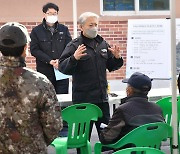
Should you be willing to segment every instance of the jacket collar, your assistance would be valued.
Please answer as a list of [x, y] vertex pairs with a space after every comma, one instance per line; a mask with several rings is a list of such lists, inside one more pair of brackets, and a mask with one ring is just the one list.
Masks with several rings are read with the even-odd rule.
[[25, 61], [26, 60], [22, 57], [13, 57], [7, 56], [3, 56], [1, 57], [0, 58], [0, 66], [11, 67], [25, 67], [26, 66]]
[[147, 95], [136, 95], [138, 94], [130, 96], [129, 96], [122, 99], [121, 100], [121, 104], [125, 103], [131, 100], [137, 99], [148, 100], [148, 99]]
[[[46, 22], [45, 18], [43, 18], [42, 24], [45, 29], [48, 30], [49, 30], [48, 26]], [[55, 31], [53, 32], [57, 32], [58, 26], [58, 20], [54, 25]]]
[[82, 43], [92, 48], [94, 48], [93, 44], [94, 42], [98, 44], [97, 45], [101, 43], [103, 40], [103, 38], [99, 35], [98, 35], [94, 38], [92, 39], [85, 37], [82, 33], [81, 31], [81, 35], [78, 37], [81, 39]]

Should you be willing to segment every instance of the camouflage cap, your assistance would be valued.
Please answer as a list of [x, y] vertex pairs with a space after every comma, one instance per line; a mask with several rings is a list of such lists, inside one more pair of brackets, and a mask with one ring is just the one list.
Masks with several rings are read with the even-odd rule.
[[7, 23], [0, 28], [0, 46], [5, 47], [12, 48], [19, 47], [24, 45], [30, 41], [30, 36], [29, 38], [28, 32], [25, 26], [19, 23], [15, 22], [9, 22]]

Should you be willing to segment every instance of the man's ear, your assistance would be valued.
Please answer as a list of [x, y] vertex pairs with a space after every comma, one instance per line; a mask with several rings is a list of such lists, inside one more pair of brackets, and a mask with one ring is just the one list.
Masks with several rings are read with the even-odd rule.
[[130, 94], [133, 94], [134, 92], [133, 88], [130, 86], [129, 88]]
[[131, 96], [134, 92], [132, 87], [130, 86], [128, 86], [126, 90], [127, 96]]
[[22, 54], [22, 57], [26, 57], [28, 54], [28, 44], [27, 44], [24, 46], [24, 50]]
[[83, 26], [81, 25], [79, 25], [80, 30], [83, 31]]

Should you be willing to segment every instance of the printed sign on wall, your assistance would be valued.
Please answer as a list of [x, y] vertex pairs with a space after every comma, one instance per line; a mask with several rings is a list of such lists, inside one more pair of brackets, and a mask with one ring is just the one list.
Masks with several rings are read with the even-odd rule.
[[129, 78], [132, 73], [137, 72], [141, 72], [147, 75], [152, 78], [163, 79], [169, 79], [171, 76], [171, 47], [170, 26], [170, 20], [168, 19], [135, 19], [131, 20], [128, 20], [128, 30], [127, 51], [127, 58], [126, 73], [126, 77]]

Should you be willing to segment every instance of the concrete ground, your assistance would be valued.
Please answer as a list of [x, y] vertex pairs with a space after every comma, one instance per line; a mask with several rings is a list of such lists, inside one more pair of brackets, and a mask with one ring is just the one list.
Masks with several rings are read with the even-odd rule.
[[[109, 80], [110, 86], [110, 91], [115, 91], [124, 90], [126, 89], [126, 85], [124, 82], [123, 84], [121, 80], [111, 80], [110, 82]], [[152, 88], [164, 88], [171, 87], [171, 85], [170, 80], [153, 80], [152, 83]], [[97, 133], [95, 128], [93, 128], [91, 143], [92, 145], [92, 151], [94, 151], [94, 145], [97, 141], [98, 143], [98, 138]], [[169, 141], [165, 141], [167, 142], [163, 142], [161, 147], [162, 151], [163, 151], [167, 154], [171, 154], [170, 153]], [[55, 149], [51, 146], [49, 146], [48, 149], [48, 154], [55, 154]], [[68, 150], [68, 154], [76, 154], [76, 150], [74, 149], [70, 149], [72, 150]], [[107, 152], [103, 152], [103, 154], [109, 154], [113, 152], [111, 151]], [[71, 85], [72, 85], [70, 82], [70, 94], [71, 92]]]

